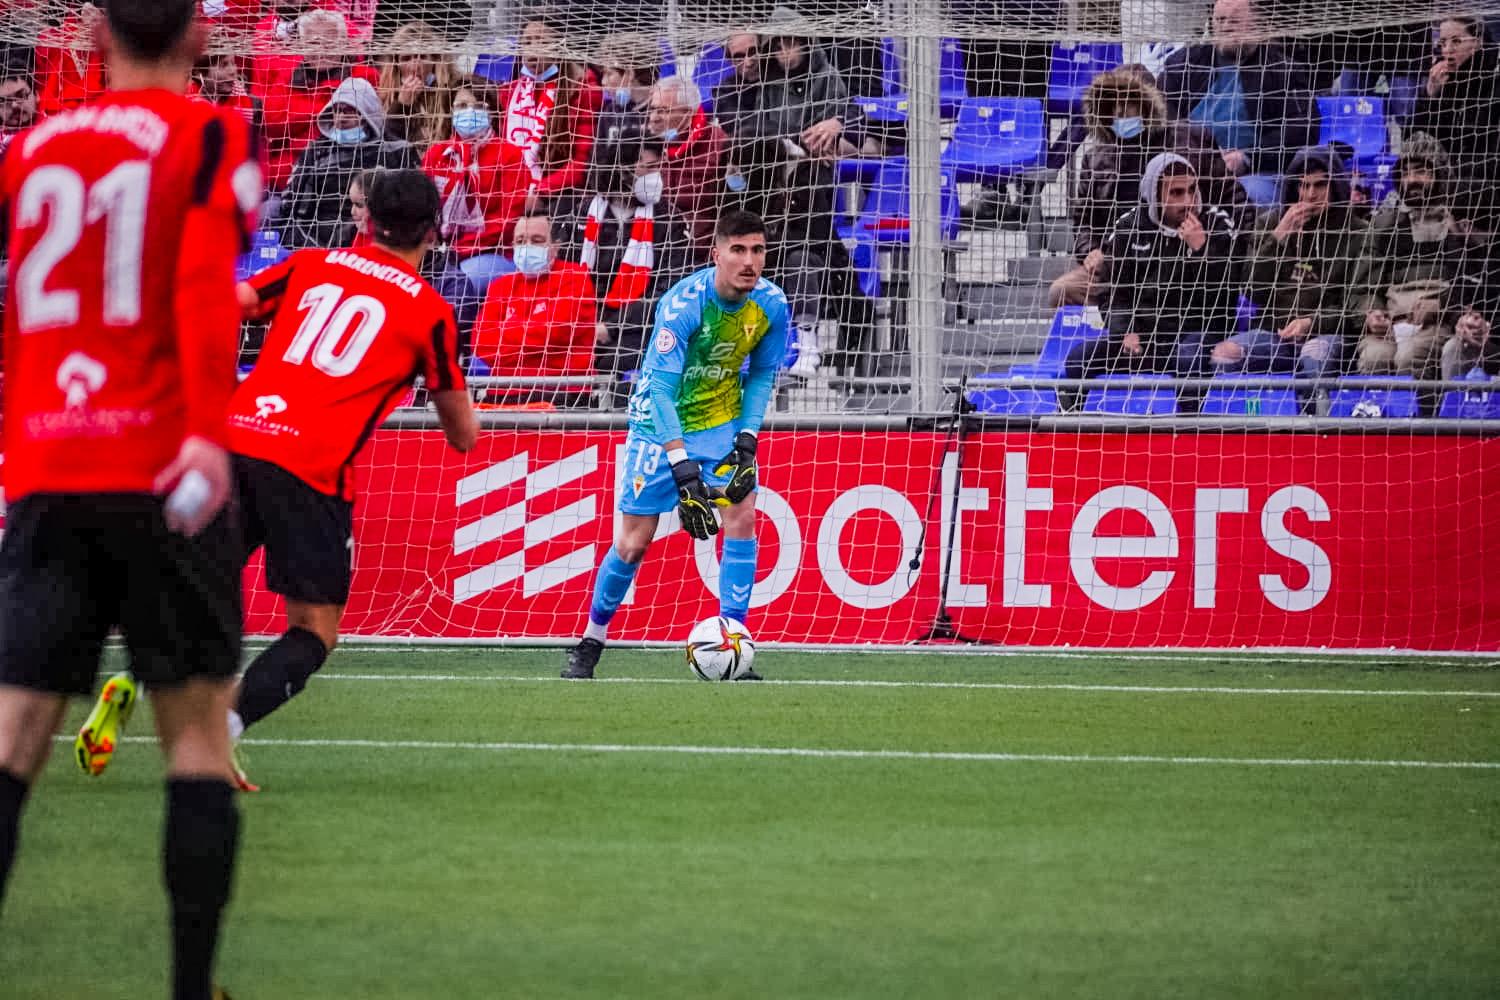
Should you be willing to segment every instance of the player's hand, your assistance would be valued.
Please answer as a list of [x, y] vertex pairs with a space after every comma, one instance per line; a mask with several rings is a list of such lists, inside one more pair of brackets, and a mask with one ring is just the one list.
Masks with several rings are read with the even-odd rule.
[[757, 486], [757, 465], [756, 461], [757, 437], [749, 431], [742, 431], [735, 437], [732, 450], [720, 460], [713, 470], [716, 476], [728, 477], [728, 482], [723, 491], [725, 497], [732, 504], [738, 504], [745, 500]]
[[185, 439], [177, 456], [156, 478], [153, 488], [155, 495], [167, 497], [164, 512], [170, 530], [189, 536], [196, 535], [214, 519], [228, 500], [231, 480], [229, 455], [222, 447], [204, 438], [195, 436]]
[[1207, 235], [1200, 219], [1196, 213], [1189, 213], [1178, 230], [1178, 234], [1189, 246], [1194, 252], [1201, 251], [1207, 242]]
[[1436, 61], [1430, 70], [1426, 85], [1427, 94], [1432, 97], [1437, 97], [1451, 76], [1453, 65], [1445, 57]]
[[678, 510], [683, 528], [696, 540], [708, 540], [718, 532], [719, 527], [714, 508], [728, 501], [718, 489], [711, 489], [702, 482], [700, 465], [695, 460], [687, 459], [671, 465], [671, 471], [679, 493]]

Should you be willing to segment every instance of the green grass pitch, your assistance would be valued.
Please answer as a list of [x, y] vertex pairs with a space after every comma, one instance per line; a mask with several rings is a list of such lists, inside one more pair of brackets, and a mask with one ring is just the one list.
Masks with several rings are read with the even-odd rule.
[[[236, 999], [550, 997], [1476, 997], [1500, 995], [1500, 668], [1480, 661], [1252, 656], [1164, 657], [866, 655], [762, 651], [757, 666], [779, 683], [712, 685], [692, 680], [678, 653], [611, 650], [595, 684], [559, 682], [557, 651], [341, 649], [300, 699], [250, 733], [249, 772], [266, 790], [242, 799], [243, 849], [219, 972]], [[61, 744], [31, 801], [0, 930], [0, 998], [164, 996], [164, 909], [159, 876], [160, 762], [150, 744], [132, 741], [101, 780], [81, 777]], [[149, 718], [136, 717], [133, 736], [150, 735]]]

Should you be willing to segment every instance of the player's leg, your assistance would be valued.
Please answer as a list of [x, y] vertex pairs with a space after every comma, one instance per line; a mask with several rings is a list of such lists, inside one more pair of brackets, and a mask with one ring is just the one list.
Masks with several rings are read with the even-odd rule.
[[105, 636], [118, 611], [108, 558], [99, 555], [94, 532], [108, 529], [79, 498], [33, 495], [9, 505], [5, 535], [0, 545], [0, 902], [17, 849], [19, 821], [29, 790], [46, 761], [69, 695], [86, 695], [91, 691]]
[[163, 870], [170, 901], [175, 998], [211, 996], [213, 967], [224, 909], [230, 897], [239, 837], [239, 816], [235, 798], [227, 713], [232, 697], [233, 679], [194, 678], [174, 687], [152, 689], [153, 706], [159, 737], [167, 763], [166, 816], [163, 839]]
[[138, 686], [129, 671], [122, 671], [109, 677], [102, 688], [94, 706], [77, 733], [74, 743], [76, 763], [84, 773], [96, 777], [102, 775], [118, 749], [139, 697]]
[[288, 629], [250, 664], [241, 680], [229, 723], [232, 740], [302, 691], [335, 646], [342, 614], [350, 591], [353, 567], [352, 504], [342, 498], [320, 493], [290, 473], [273, 464], [236, 455], [235, 463], [249, 534], [264, 543], [267, 587], [286, 600]]
[[3, 906], [6, 885], [19, 843], [19, 821], [30, 789], [47, 758], [54, 734], [60, 725], [67, 703], [63, 695], [8, 685], [0, 685], [0, 906]]
[[159, 739], [166, 759], [166, 818], [163, 830], [162, 864], [169, 900], [176, 998], [208, 998], [222, 915], [230, 893], [238, 841], [239, 819], [235, 802], [227, 718], [240, 656], [242, 615], [240, 581], [242, 543], [235, 513], [227, 509], [198, 535], [188, 539], [167, 529], [159, 500], [138, 497], [137, 530], [113, 543], [112, 559], [129, 568], [130, 577], [123, 601], [121, 624], [135, 676], [151, 694]]
[[[745, 500], [721, 511], [723, 542], [720, 569], [720, 615], [748, 625], [750, 599], [756, 577], [757, 563], [757, 543], [755, 533], [755, 510], [756, 494], [752, 492]], [[761, 680], [760, 676], [752, 670], [741, 675], [737, 680]]]
[[630, 587], [655, 535], [659, 519], [657, 514], [625, 514], [621, 515], [620, 526], [613, 543], [605, 553], [597, 573], [586, 628], [578, 644], [570, 650], [562, 676], [567, 679], [591, 679], [607, 639], [609, 626]]
[[229, 721], [231, 738], [237, 740], [244, 731], [285, 704], [302, 691], [313, 674], [321, 667], [336, 644], [344, 605], [309, 603], [288, 598], [286, 602], [288, 628], [284, 634], [262, 652], [249, 666], [241, 679]]

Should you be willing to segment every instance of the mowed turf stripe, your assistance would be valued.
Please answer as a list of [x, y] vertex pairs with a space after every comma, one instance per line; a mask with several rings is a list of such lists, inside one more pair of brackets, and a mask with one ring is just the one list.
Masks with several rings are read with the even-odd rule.
[[[1500, 691], [1466, 690], [1287, 688], [1216, 686], [1130, 685], [1000, 682], [898, 681], [849, 679], [769, 679], [756, 683], [754, 687], [793, 687], [958, 689], [1146, 694], [1212, 694], [1278, 696], [1421, 697], [1500, 698]], [[390, 674], [351, 674], [327, 672], [315, 675], [315, 679], [360, 682], [461, 683], [579, 683], [551, 676], [528, 675]], [[604, 677], [587, 683], [610, 684], [697, 685], [705, 682], [692, 678]]]
[[[1500, 771], [1500, 761], [1454, 761], [1328, 758], [1250, 758], [1130, 754], [1108, 755], [847, 749], [794, 747], [569, 743], [565, 742], [498, 742], [313, 738], [245, 738], [240, 744], [256, 748], [391, 750], [413, 750], [726, 756], [903, 761], [1206, 766], [1301, 768], [1316, 767]], [[156, 741], [149, 737], [127, 737], [125, 743], [151, 743]]]

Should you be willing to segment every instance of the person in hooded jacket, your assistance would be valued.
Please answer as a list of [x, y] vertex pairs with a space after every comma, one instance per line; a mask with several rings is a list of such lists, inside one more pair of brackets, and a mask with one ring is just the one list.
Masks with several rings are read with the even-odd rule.
[[1486, 41], [1483, 22], [1476, 18], [1456, 17], [1443, 20], [1438, 27], [1439, 58], [1433, 63], [1418, 101], [1411, 131], [1426, 133], [1438, 141], [1452, 160], [1451, 206], [1456, 217], [1489, 234], [1500, 234], [1500, 51]]
[[1072, 199], [1074, 247], [1080, 264], [1055, 280], [1048, 291], [1051, 308], [1099, 302], [1104, 285], [1104, 244], [1116, 220], [1139, 204], [1140, 183], [1146, 164], [1160, 152], [1175, 152], [1189, 160], [1197, 173], [1204, 202], [1227, 210], [1237, 225], [1248, 221], [1248, 198], [1226, 166], [1214, 136], [1207, 128], [1168, 118], [1166, 101], [1145, 66], [1134, 64], [1101, 73], [1088, 85], [1082, 102], [1092, 143], [1081, 164]]
[[1204, 374], [1209, 350], [1232, 332], [1239, 281], [1239, 236], [1231, 218], [1223, 209], [1203, 203], [1196, 172], [1185, 156], [1161, 152], [1146, 165], [1140, 189], [1143, 204], [1121, 217], [1104, 247], [1109, 263], [1109, 281], [1103, 305], [1108, 334], [1079, 345], [1066, 357], [1065, 368], [1068, 378], [1090, 378], [1109, 372]]
[[407, 142], [386, 139], [383, 107], [374, 86], [364, 78], [351, 77], [340, 84], [317, 117], [318, 136], [305, 148], [298, 159], [271, 224], [281, 231], [283, 244], [289, 247], [336, 247], [349, 220], [345, 196], [352, 180], [363, 171], [375, 169], [403, 169], [420, 167], [417, 151]]
[[1281, 208], [1267, 212], [1251, 241], [1248, 296], [1260, 307], [1256, 328], [1222, 341], [1211, 352], [1217, 370], [1255, 373], [1296, 371], [1311, 378], [1336, 372], [1346, 350], [1358, 337], [1359, 329], [1354, 282], [1367, 233], [1351, 206], [1348, 174], [1338, 156], [1326, 147], [1310, 147], [1297, 153], [1282, 180]]

